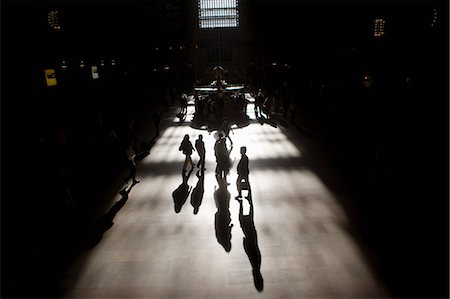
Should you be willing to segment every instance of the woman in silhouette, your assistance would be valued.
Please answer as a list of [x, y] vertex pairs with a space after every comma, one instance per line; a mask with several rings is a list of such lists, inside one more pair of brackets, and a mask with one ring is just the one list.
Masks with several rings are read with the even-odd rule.
[[189, 136], [190, 135], [186, 134], [179, 148], [180, 151], [186, 156], [185, 161], [183, 166], [183, 170], [185, 173], [188, 162], [191, 166], [191, 170], [193, 169], [194, 165], [191, 158], [192, 152], [194, 149], [191, 142], [189, 140]]

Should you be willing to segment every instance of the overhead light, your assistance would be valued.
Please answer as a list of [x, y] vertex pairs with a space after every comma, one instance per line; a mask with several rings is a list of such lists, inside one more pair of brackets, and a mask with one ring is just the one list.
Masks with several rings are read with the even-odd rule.
[[105, 65], [104, 62], [104, 60], [101, 60], [101, 64], [99, 65], [104, 66]]
[[114, 65], [116, 64], [115, 61], [116, 60], [111, 60], [111, 65], [115, 66]]
[[170, 46], [169, 49], [170, 50], [174, 49]]
[[160, 49], [157, 47], [155, 47], [155, 51], [158, 51]]

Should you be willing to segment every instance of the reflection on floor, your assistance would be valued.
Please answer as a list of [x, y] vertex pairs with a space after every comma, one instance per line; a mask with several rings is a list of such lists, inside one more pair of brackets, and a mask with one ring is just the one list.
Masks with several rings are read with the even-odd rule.
[[[68, 272], [64, 284], [68, 297], [89, 298], [298, 298], [306, 297], [333, 298], [389, 297], [370, 269], [358, 245], [348, 232], [349, 223], [335, 196], [314, 172], [323, 164], [315, 163], [321, 158], [304, 151], [301, 137], [294, 138], [283, 128], [253, 123], [242, 129], [236, 129], [231, 135], [234, 147], [230, 156], [234, 164], [228, 178], [229, 185], [221, 183], [214, 176], [215, 162], [213, 147], [216, 134], [190, 128], [187, 124], [178, 123], [164, 131], [152, 149], [151, 154], [138, 163], [138, 177], [142, 182], [133, 187], [125, 204], [115, 215], [112, 226], [105, 232], [96, 246], [85, 251]], [[206, 148], [206, 169], [203, 177], [197, 168], [186, 179], [181, 172], [184, 157], [178, 148], [184, 134], [189, 134], [193, 144], [199, 133], [203, 135]], [[246, 198], [241, 202], [236, 199], [236, 166], [240, 157], [239, 148], [245, 144], [250, 162], [251, 206]], [[184, 182], [188, 185], [181, 187], [188, 195], [180, 201], [174, 202], [174, 193]], [[118, 194], [111, 202], [111, 206], [122, 197]], [[193, 160], [198, 162], [198, 157], [194, 151]], [[321, 169], [322, 173], [329, 171], [332, 177], [331, 170]]]

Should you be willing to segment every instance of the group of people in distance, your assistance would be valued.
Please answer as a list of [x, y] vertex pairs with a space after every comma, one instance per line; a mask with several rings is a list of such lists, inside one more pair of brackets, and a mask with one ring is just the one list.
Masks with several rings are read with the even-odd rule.
[[[203, 136], [200, 134], [195, 142], [195, 149], [189, 139], [189, 135], [187, 133], [181, 143], [179, 149], [185, 156], [185, 160], [183, 166], [183, 173], [187, 172], [188, 163], [192, 169], [196, 167], [203, 171], [206, 170], [205, 165], [205, 145], [203, 141]], [[228, 150], [226, 143], [226, 137], [221, 133], [219, 133], [218, 138], [215, 143], [214, 150], [217, 165], [216, 166], [215, 173], [217, 177], [223, 179], [226, 184], [229, 185], [227, 181], [227, 176], [232, 165], [230, 158], [230, 154], [232, 149], [232, 145]], [[244, 186], [248, 186], [248, 179], [249, 171], [248, 164], [249, 164], [245, 146], [240, 148], [241, 158], [237, 167], [238, 178], [236, 183], [237, 185], [238, 195], [235, 199], [240, 199], [242, 196], [242, 189]], [[191, 156], [193, 151], [197, 151], [199, 158], [197, 165], [194, 165]]]

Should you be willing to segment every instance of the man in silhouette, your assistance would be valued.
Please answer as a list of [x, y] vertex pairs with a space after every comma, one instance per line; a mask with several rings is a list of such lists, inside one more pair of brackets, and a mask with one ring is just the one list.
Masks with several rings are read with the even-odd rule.
[[241, 158], [238, 164], [237, 168], [238, 176], [236, 184], [237, 184], [238, 196], [235, 198], [238, 199], [242, 197], [242, 184], [244, 184], [248, 187], [248, 183], [249, 169], [248, 165], [249, 163], [248, 158], [246, 154], [246, 147], [244, 146], [240, 148]]
[[160, 134], [159, 125], [161, 120], [161, 116], [157, 110], [154, 110], [153, 113], [152, 118], [153, 116], [153, 121], [155, 126], [156, 132], [156, 133], [157, 138]]
[[205, 146], [204, 144], [202, 135], [200, 134], [195, 142], [195, 147], [200, 158], [197, 164], [197, 167], [203, 170], [205, 170], [205, 166], [204, 168], [205, 162]]
[[223, 135], [223, 134], [220, 133], [214, 147], [217, 165], [216, 170], [216, 176], [218, 176], [224, 179], [226, 183], [226, 177], [228, 173], [230, 166], [229, 152], [227, 149], [226, 144], [226, 140]]
[[227, 117], [224, 117], [223, 121], [221, 125], [220, 129], [224, 134], [226, 139], [227, 137], [230, 142], [230, 143], [232, 147], [233, 143], [229, 135], [231, 128], [231, 124], [228, 119]]
[[127, 159], [127, 163], [129, 167], [130, 171], [130, 172], [129, 176], [124, 179], [124, 181], [129, 181], [127, 180], [132, 179], [132, 183], [135, 184], [139, 183], [141, 181], [137, 180], [136, 179], [136, 165], [135, 160], [136, 154], [132, 146], [128, 146], [127, 150], [126, 151]]

